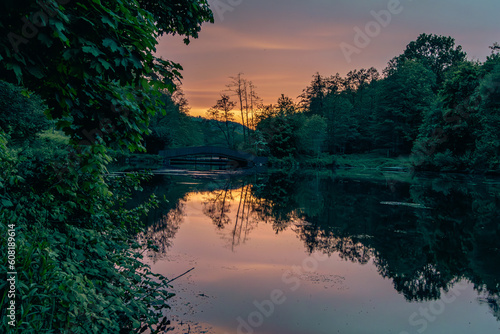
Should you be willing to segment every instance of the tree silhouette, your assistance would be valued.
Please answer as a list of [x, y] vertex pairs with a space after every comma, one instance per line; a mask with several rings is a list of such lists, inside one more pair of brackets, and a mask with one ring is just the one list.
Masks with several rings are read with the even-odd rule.
[[217, 100], [216, 105], [209, 109], [206, 114], [208, 119], [215, 120], [217, 126], [223, 134], [228, 146], [232, 148], [235, 146], [234, 137], [235, 125], [233, 124], [234, 120], [234, 115], [232, 111], [236, 104], [230, 100], [229, 96], [221, 94], [221, 99]]

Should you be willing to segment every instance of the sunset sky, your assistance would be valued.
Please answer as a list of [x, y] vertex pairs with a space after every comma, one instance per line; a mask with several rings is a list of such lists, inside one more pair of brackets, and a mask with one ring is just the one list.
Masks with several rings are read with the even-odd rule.
[[[408, 43], [423, 33], [451, 36], [461, 45], [471, 59], [483, 61], [490, 52], [488, 46], [500, 40], [500, 0], [490, 0], [335, 0], [209, 0], [215, 19], [215, 24], [204, 24], [199, 37], [187, 46], [183, 44], [181, 38], [169, 36], [161, 38], [157, 53], [166, 59], [176, 61], [184, 67], [182, 86], [191, 107], [191, 115], [204, 115], [206, 110], [214, 104], [233, 76], [240, 72], [257, 87], [258, 94], [267, 104], [276, 102], [282, 93], [296, 100], [316, 72], [326, 76], [333, 75], [338, 72], [343, 76], [352, 69], [375, 67], [381, 72], [390, 59], [402, 53]], [[346, 57], [341, 49], [350, 47], [357, 50]], [[363, 39], [356, 31], [366, 31], [370, 33]]]

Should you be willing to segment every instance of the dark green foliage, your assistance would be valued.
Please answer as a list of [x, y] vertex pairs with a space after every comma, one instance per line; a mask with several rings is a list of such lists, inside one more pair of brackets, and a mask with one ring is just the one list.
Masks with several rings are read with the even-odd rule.
[[38, 95], [25, 91], [20, 87], [16, 86], [0, 80], [0, 129], [10, 137], [12, 141], [18, 143], [24, 141], [33, 141], [37, 134], [47, 129], [50, 124], [45, 115], [46, 108]]
[[379, 101], [380, 95], [379, 87], [381, 82], [379, 72], [373, 67], [368, 69], [354, 70], [349, 72], [344, 80], [345, 91], [339, 95], [347, 98], [352, 105], [351, 113], [348, 108], [341, 117], [346, 119], [347, 126], [344, 125], [343, 128], [349, 128], [349, 132], [345, 131], [340, 131], [340, 138], [344, 143], [340, 152], [344, 153], [365, 152], [373, 149], [373, 135], [371, 127], [374, 121], [376, 107]]
[[[271, 155], [280, 159], [286, 156], [306, 155], [326, 151], [331, 154], [375, 154], [388, 157], [409, 156], [415, 168], [420, 170], [499, 173], [499, 116], [499, 73], [500, 56], [497, 43], [491, 47], [492, 53], [484, 63], [468, 61], [466, 55], [451, 37], [423, 34], [409, 44], [403, 54], [392, 59], [385, 70], [386, 77], [381, 78], [375, 68], [354, 70], [341, 77], [338, 73], [334, 76], [326, 77], [316, 73], [309, 86], [305, 88], [300, 96], [300, 114], [292, 117], [283, 117], [291, 114], [285, 111], [283, 96], [277, 106], [263, 107], [257, 129], [261, 130]], [[313, 143], [312, 138], [321, 143], [323, 134], [319, 125], [315, 134], [309, 123], [316, 117], [320, 117], [326, 122], [326, 140], [320, 149]], [[294, 119], [298, 120], [297, 135], [290, 133]]]
[[[0, 35], [9, 37], [0, 39], [0, 77], [21, 84], [40, 95], [47, 102], [50, 117], [58, 121], [58, 127], [71, 137], [73, 143], [88, 142], [95, 144], [101, 139], [107, 144], [117, 144], [134, 150], [141, 149], [140, 136], [148, 133], [149, 116], [154, 113], [158, 89], [174, 90], [173, 80], [180, 76], [180, 65], [155, 57], [156, 37], [164, 33], [179, 34], [196, 37], [202, 22], [213, 20], [206, 1], [185, 0], [156, 2], [147, 0], [138, 2], [126, 0], [107, 1], [67, 1], [63, 6], [53, 1], [47, 1], [48, 20], [39, 28], [29, 21], [23, 22], [22, 18], [26, 17], [38, 23], [33, 15], [42, 9], [35, 1], [4, 3], [0, 7], [1, 22]], [[23, 40], [17, 44], [12, 42], [13, 34], [17, 34], [16, 41]]]
[[371, 136], [369, 127], [376, 100], [376, 85], [380, 74], [373, 68], [350, 71], [344, 79], [339, 74], [329, 77], [323, 77], [318, 73], [313, 76], [313, 80], [300, 97], [302, 109], [306, 115], [319, 115], [325, 117], [327, 124], [327, 146], [329, 151], [333, 153], [349, 153], [366, 150], [371, 146]]
[[[7, 226], [12, 223], [16, 229], [16, 269], [19, 274], [17, 284], [16, 327], [7, 327], [6, 321], [1, 322], [0, 332], [33, 333], [105, 333], [158, 332], [166, 331], [167, 319], [163, 314], [169, 294], [166, 278], [152, 273], [141, 261], [141, 254], [150, 243], [139, 244], [134, 238], [141, 228], [140, 217], [158, 204], [155, 198], [135, 208], [124, 208], [132, 189], [138, 189], [142, 178], [137, 175], [114, 177], [109, 175], [106, 167], [111, 162], [110, 148], [144, 150], [142, 137], [150, 133], [148, 126], [151, 118], [161, 106], [161, 90], [174, 91], [174, 81], [180, 77], [180, 65], [154, 56], [157, 37], [163, 34], [178, 34], [195, 38], [203, 22], [214, 20], [205, 0], [152, 1], [148, 0], [58, 1], [6, 1], [0, 3], [0, 79], [26, 87], [19, 89], [1, 83], [0, 116], [2, 120], [0, 132], [0, 223], [2, 244], [6, 244]], [[31, 139], [46, 126], [42, 111], [55, 122], [58, 132], [42, 132], [37, 140], [21, 148], [8, 138]], [[4, 280], [0, 285], [2, 319], [6, 319], [7, 291]], [[7, 272], [7, 254], [2, 252], [1, 271]], [[21, 118], [16, 118], [16, 108], [24, 109]], [[38, 95], [21, 96], [25, 90]], [[25, 124], [28, 114], [34, 124]], [[13, 105], [6, 105], [7, 99], [17, 102]]]
[[160, 36], [164, 34], [169, 34], [186, 36], [184, 43], [189, 44], [190, 38], [198, 38], [198, 34], [201, 30], [201, 23], [206, 22], [213, 22], [213, 16], [208, 3], [203, 0], [179, 0], [175, 1], [167, 0], [138, 0], [139, 5], [147, 11], [152, 13]]
[[431, 104], [434, 100], [433, 88], [436, 81], [435, 75], [431, 71], [426, 69], [421, 63], [414, 61], [407, 61], [402, 64], [390, 75], [382, 82], [379, 91], [379, 102], [376, 108], [375, 124], [373, 129], [376, 146], [382, 148], [390, 150], [393, 155], [408, 154], [411, 150], [413, 143], [417, 137], [420, 126], [424, 117], [428, 112]]
[[163, 93], [161, 98], [162, 106], [151, 120], [150, 126], [151, 134], [145, 137], [146, 143], [146, 149], [149, 154], [158, 154], [159, 151], [169, 147], [178, 147], [203, 146], [203, 135], [196, 123], [188, 114], [189, 108], [187, 101], [184, 96], [183, 92], [178, 88], [174, 94], [167, 93]]
[[449, 73], [440, 94], [440, 101], [427, 115], [420, 130], [420, 135], [413, 149], [415, 158], [414, 164], [421, 169], [442, 170], [446, 171], [479, 172], [498, 170], [498, 138], [497, 131], [492, 130], [498, 122], [498, 112], [494, 102], [498, 97], [498, 92], [495, 87], [497, 72], [493, 68], [491, 74], [485, 75], [480, 64], [468, 62], [458, 67], [453, 71]]
[[277, 158], [294, 157], [297, 151], [298, 144], [297, 139], [297, 131], [299, 126], [295, 117], [291, 116], [287, 117], [277, 115], [279, 116], [267, 118], [258, 123], [257, 129], [263, 136], [266, 142], [270, 152], [270, 154]]
[[315, 155], [319, 155], [323, 149], [324, 143], [326, 139], [327, 133], [327, 124], [326, 120], [322, 117], [317, 115], [313, 115], [313, 116], [306, 118], [298, 130], [298, 136], [297, 141], [300, 146], [298, 147], [305, 152]]
[[349, 101], [347, 97], [337, 94], [333, 94], [328, 97], [326, 102], [327, 110], [324, 117], [327, 119], [327, 142], [329, 151], [336, 153], [349, 153], [359, 140], [360, 139], [359, 126], [360, 123], [353, 106]]
[[482, 103], [479, 112], [479, 117], [482, 121], [482, 127], [480, 135], [480, 139], [476, 142], [476, 155], [473, 164], [483, 170], [500, 170], [500, 84], [500, 62], [493, 69], [490, 73], [486, 75], [479, 88], [479, 92], [481, 96]]
[[329, 89], [327, 79], [323, 77], [317, 72], [313, 77], [311, 84], [306, 88], [300, 96], [301, 100], [300, 104], [303, 110], [309, 113], [313, 114], [317, 114], [321, 115], [324, 114], [325, 100], [327, 94]]
[[282, 94], [280, 98], [278, 99], [276, 107], [276, 112], [277, 110], [278, 115], [286, 116], [290, 116], [296, 113], [297, 109], [296, 105], [295, 104], [292, 99]]
[[466, 53], [462, 51], [462, 46], [455, 46], [455, 41], [452, 37], [440, 36], [433, 34], [420, 34], [416, 40], [409, 43], [403, 53], [390, 61], [385, 71], [389, 76], [408, 60], [414, 60], [419, 62], [436, 75], [437, 84], [440, 85], [445, 79], [445, 74], [447, 70], [456, 66], [466, 60]]
[[[151, 133], [145, 137], [145, 146], [148, 154], [158, 154], [159, 151], [168, 148], [188, 147], [197, 146], [228, 146], [233, 144], [233, 137], [235, 137], [235, 143], [239, 142], [239, 133], [242, 126], [232, 121], [226, 122], [222, 119], [217, 120], [213, 119], [209, 120], [198, 117], [198, 118], [189, 116], [189, 107], [182, 91], [179, 87], [173, 94], [164, 92], [161, 97], [162, 105], [151, 119], [150, 127]], [[229, 138], [226, 137], [229, 132]]]
[[[97, 332], [104, 333], [134, 332], [146, 324], [157, 328], [162, 319], [160, 310], [168, 306], [164, 302], [169, 296], [165, 278], [152, 274], [146, 266], [139, 261], [144, 246], [135, 242], [133, 236], [140, 228], [140, 216], [156, 205], [155, 199], [132, 210], [123, 208], [131, 187], [138, 187], [139, 176], [106, 179], [109, 188], [99, 187], [99, 183], [91, 173], [70, 174], [58, 181], [51, 162], [31, 159], [9, 148], [4, 137], [0, 136], [0, 168], [2, 172], [0, 198], [2, 209], [0, 215], [2, 238], [2, 244], [6, 244], [7, 225], [12, 224], [16, 225], [16, 259], [18, 276], [16, 328], [24, 333], [66, 332], [77, 333]], [[1, 316], [5, 318], [7, 289], [1, 288]], [[3, 272], [7, 272], [7, 253], [3, 252], [1, 264]], [[96, 186], [92, 196], [85, 194], [85, 189], [92, 189], [90, 183]], [[4, 326], [2, 332], [8, 332]]]

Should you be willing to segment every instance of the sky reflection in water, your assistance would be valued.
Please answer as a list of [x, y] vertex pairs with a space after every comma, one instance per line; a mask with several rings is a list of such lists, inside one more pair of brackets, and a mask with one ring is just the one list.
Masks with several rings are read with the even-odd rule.
[[203, 178], [189, 181], [180, 177], [161, 176], [153, 180], [145, 190], [166, 195], [170, 202], [149, 217], [151, 225], [146, 235], [160, 246], [161, 253], [150, 257], [153, 270], [172, 278], [195, 266], [194, 271], [172, 283], [177, 296], [171, 301], [173, 320], [182, 321], [172, 333], [256, 333], [272, 334], [373, 333], [500, 333], [499, 311], [500, 263], [498, 213], [500, 190], [496, 180], [457, 180], [449, 177], [412, 179], [398, 176], [382, 176], [371, 180], [359, 175], [340, 176], [335, 174], [293, 175], [278, 173], [247, 178], [214, 180]]

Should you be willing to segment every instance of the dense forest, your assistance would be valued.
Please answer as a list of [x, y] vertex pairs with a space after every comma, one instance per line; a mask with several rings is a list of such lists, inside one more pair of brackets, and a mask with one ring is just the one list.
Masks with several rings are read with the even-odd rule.
[[[472, 172], [499, 172], [500, 46], [492, 45], [492, 54], [483, 62], [471, 61], [452, 38], [423, 34], [390, 62], [381, 75], [375, 68], [350, 71], [345, 77], [315, 75], [297, 102], [283, 94], [274, 105], [263, 105], [252, 83], [239, 75], [232, 78], [227, 90], [207, 113], [207, 118], [189, 117], [189, 106], [179, 86], [182, 68], [179, 64], [154, 56], [159, 36], [170, 34], [184, 35], [186, 44], [199, 33], [202, 23], [214, 21], [207, 1], [182, 0], [152, 2], [147, 0], [81, 1], [52, 1], [44, 5], [8, 0], [0, 3], [0, 222], [2, 245], [9, 245], [9, 252], [1, 252], [1, 272], [16, 272], [15, 286], [4, 279], [0, 284], [0, 307], [2, 319], [11, 319], [0, 324], [0, 332], [42, 333], [47, 332], [101, 333], [160, 332], [169, 324], [163, 312], [169, 297], [168, 278], [155, 274], [140, 260], [145, 249], [158, 249], [152, 241], [135, 237], [144, 228], [141, 218], [162, 201], [153, 195], [136, 208], [126, 206], [133, 190], [140, 189], [145, 176], [133, 173], [126, 175], [109, 173], [110, 163], [131, 152], [156, 154], [165, 147], [223, 145], [271, 157], [273, 163], [286, 165], [308, 160], [317, 166], [334, 164], [334, 157], [351, 154], [372, 154], [383, 157], [408, 156], [413, 167], [422, 170]], [[392, 275], [390, 264], [381, 264], [381, 269]], [[304, 231], [303, 238], [314, 232]]]
[[[416, 41], [410, 42], [402, 54], [392, 59], [381, 76], [375, 68], [350, 71], [344, 79], [338, 75], [327, 77], [316, 74], [310, 84], [301, 96], [300, 107], [308, 122], [315, 118], [325, 123], [322, 149], [330, 153], [359, 153], [374, 152], [389, 156], [409, 156], [413, 167], [422, 170], [473, 172], [499, 171], [499, 137], [495, 129], [499, 127], [500, 58], [498, 45], [492, 46], [492, 53], [484, 63], [467, 60], [466, 55], [451, 37], [421, 34]], [[293, 117], [279, 114], [277, 118], [285, 124], [308, 124]]]

